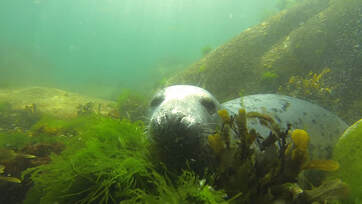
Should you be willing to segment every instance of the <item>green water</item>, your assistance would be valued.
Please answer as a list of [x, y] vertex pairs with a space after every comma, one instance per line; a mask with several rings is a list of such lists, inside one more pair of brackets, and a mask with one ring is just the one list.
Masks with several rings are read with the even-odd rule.
[[266, 13], [275, 10], [276, 1], [262, 0], [249, 0], [245, 1], [235, 0], [222, 1], [218, 0], [202, 0], [198, 1], [188, 0], [102, 0], [64, 0], [60, 1], [50, 0], [1, 0], [0, 5], [0, 23], [1, 27], [0, 38], [0, 78], [2, 87], [44, 85], [97, 95], [102, 95], [103, 89], [116, 90], [120, 88], [147, 89], [167, 74], [185, 68], [190, 64], [202, 57], [202, 48], [208, 46], [214, 48], [224, 43], [245, 29], [258, 23]]

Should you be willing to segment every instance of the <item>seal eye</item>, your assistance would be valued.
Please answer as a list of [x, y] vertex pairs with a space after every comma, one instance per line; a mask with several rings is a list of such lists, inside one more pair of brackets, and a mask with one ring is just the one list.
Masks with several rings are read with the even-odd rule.
[[212, 114], [216, 112], [216, 105], [214, 101], [212, 99], [208, 98], [202, 98], [200, 101], [200, 102], [206, 109], [210, 114]]
[[161, 103], [164, 99], [165, 98], [161, 95], [157, 95], [159, 96], [155, 96], [152, 100], [150, 104], [151, 107], [155, 107], [161, 104]]

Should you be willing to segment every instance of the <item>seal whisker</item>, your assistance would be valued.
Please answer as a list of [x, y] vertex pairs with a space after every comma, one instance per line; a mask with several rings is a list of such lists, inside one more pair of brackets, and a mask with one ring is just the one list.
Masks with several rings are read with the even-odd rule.
[[207, 135], [212, 134], [216, 131], [210, 128], [205, 127], [201, 129], [201, 134], [209, 134]]
[[205, 122], [207, 123], [203, 124], [204, 126], [211, 125], [216, 125], [218, 123], [212, 122]]

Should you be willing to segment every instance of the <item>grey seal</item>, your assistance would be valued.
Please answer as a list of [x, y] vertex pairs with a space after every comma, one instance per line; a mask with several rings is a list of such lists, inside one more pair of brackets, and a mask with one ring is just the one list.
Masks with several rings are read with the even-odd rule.
[[[218, 101], [211, 93], [199, 87], [188, 85], [175, 85], [160, 90], [153, 98], [150, 104], [150, 117], [148, 129], [150, 137], [160, 149], [163, 160], [174, 167], [181, 167], [183, 162], [188, 161], [195, 161], [199, 167], [207, 164], [211, 153], [209, 149], [207, 137], [214, 132], [216, 128], [222, 122], [217, 113], [218, 109], [226, 109], [231, 116], [237, 114], [240, 108], [245, 108], [246, 112], [257, 112], [269, 115], [279, 124], [281, 130], [285, 130], [289, 124], [295, 129], [303, 129], [308, 132], [311, 140], [309, 146], [311, 157], [318, 159], [325, 159], [331, 157], [332, 149], [339, 137], [348, 126], [345, 122], [341, 120], [338, 116], [317, 105], [304, 100], [282, 95], [272, 94], [262, 94], [252, 95], [234, 99], [221, 104]], [[248, 129], [254, 129], [265, 139], [269, 134], [269, 129], [264, 126], [256, 119], [248, 119], [247, 123]], [[254, 148], [259, 149], [256, 143]]]

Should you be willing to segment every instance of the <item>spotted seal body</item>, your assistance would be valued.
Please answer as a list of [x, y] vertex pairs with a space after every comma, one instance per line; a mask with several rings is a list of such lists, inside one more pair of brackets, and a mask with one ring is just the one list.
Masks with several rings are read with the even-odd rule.
[[[152, 139], [163, 149], [166, 156], [166, 160], [174, 161], [194, 160], [202, 163], [210, 152], [208, 151], [207, 136], [215, 131], [216, 127], [221, 124], [221, 119], [217, 116], [217, 111], [221, 109], [225, 109], [232, 115], [237, 114], [238, 110], [243, 107], [248, 112], [257, 112], [271, 116], [280, 126], [282, 130], [285, 130], [288, 124], [292, 124], [292, 129], [304, 129], [309, 133], [311, 140], [309, 149], [312, 157], [320, 159], [325, 158], [329, 158], [333, 147], [339, 137], [348, 126], [342, 120], [332, 113], [319, 106], [306, 101], [291, 97], [273, 94], [261, 94], [242, 97], [220, 104], [210, 93], [203, 89], [198, 87], [186, 85], [177, 85], [165, 88], [156, 94], [151, 103], [151, 114], [149, 128], [149, 133]], [[248, 129], [255, 129], [264, 139], [268, 136], [270, 130], [260, 124], [258, 120], [254, 119], [248, 119]]]

